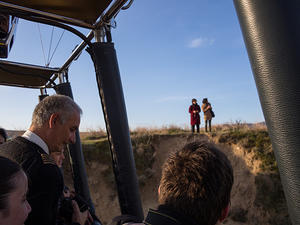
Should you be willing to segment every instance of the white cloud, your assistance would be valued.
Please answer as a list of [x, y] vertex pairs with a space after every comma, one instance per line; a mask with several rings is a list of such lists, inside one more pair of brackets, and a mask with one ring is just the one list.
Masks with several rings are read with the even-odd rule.
[[211, 38], [207, 38], [199, 37], [200, 38], [196, 38], [190, 41], [190, 43], [188, 45], [189, 48], [197, 48], [201, 47], [210, 46], [214, 43], [215, 39]]

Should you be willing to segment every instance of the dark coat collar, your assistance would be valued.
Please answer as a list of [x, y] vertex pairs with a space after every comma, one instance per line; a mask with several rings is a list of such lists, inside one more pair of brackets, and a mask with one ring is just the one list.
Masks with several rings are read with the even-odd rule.
[[148, 225], [198, 225], [193, 219], [189, 218], [188, 218], [164, 205], [160, 205], [157, 210], [149, 209], [149, 211], [144, 223]]

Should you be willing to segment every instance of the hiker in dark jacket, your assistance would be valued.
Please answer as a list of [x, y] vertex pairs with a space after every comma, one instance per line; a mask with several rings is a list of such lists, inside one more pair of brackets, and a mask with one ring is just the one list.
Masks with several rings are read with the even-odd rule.
[[206, 133], [208, 131], [207, 128], [207, 124], [209, 124], [209, 132], [211, 132], [211, 128], [212, 112], [212, 108], [210, 103], [209, 103], [207, 98], [204, 98], [202, 102], [203, 103], [201, 107], [204, 114], [205, 125], [205, 129]]
[[189, 108], [190, 118], [191, 118], [190, 122], [192, 131], [193, 134], [195, 130], [195, 125], [197, 129], [197, 133], [199, 133], [200, 119], [200, 114], [199, 114], [201, 111], [200, 107], [197, 103], [197, 100], [196, 99], [192, 99], [192, 104]]

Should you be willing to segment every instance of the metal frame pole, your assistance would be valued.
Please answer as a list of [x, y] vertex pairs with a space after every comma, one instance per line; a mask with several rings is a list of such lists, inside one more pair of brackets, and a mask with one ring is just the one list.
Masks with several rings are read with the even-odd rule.
[[144, 217], [140, 196], [136, 171], [131, 142], [125, 103], [120, 75], [118, 65], [117, 58], [113, 43], [104, 42], [105, 33], [105, 29], [103, 28], [95, 34], [98, 42], [92, 44], [92, 48], [88, 48], [87, 50], [90, 54], [94, 63], [99, 92], [103, 110], [111, 153], [112, 157], [114, 174], [117, 186], [119, 201], [122, 214], [128, 214], [136, 217], [137, 221], [135, 222], [142, 222]]
[[43, 100], [45, 98], [49, 96], [47, 93], [46, 88], [41, 88], [40, 91], [41, 95], [39, 95], [39, 102]]
[[[84, 198], [89, 204], [91, 208], [93, 213], [95, 214], [95, 211], [94, 206], [91, 199], [90, 194], [87, 178], [83, 153], [80, 138], [79, 131], [77, 128], [76, 135], [76, 140], [75, 144], [69, 144], [69, 150], [71, 158], [71, 162], [73, 170], [73, 177], [75, 192]], [[60, 81], [61, 81], [65, 82], [57, 85], [54, 88], [57, 94], [59, 94], [67, 96], [73, 99], [73, 96], [71, 86], [69, 82], [64, 80], [66, 79], [64, 77], [61, 73], [59, 76]]]
[[300, 137], [300, 90], [299, 86], [300, 82], [300, 65], [299, 61], [300, 57], [300, 1], [296, 0], [279, 0], [275, 1], [271, 0], [234, 0], [236, 9], [239, 19], [256, 83], [263, 111], [275, 154], [286, 199], [291, 220], [294, 225], [300, 224]]

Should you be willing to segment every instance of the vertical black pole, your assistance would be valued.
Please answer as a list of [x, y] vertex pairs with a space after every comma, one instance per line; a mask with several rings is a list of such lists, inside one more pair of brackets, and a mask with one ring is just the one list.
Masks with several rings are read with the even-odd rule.
[[43, 100], [45, 98], [49, 96], [47, 93], [46, 89], [44, 88], [42, 88], [40, 89], [41, 95], [39, 95], [39, 102]]
[[93, 48], [88, 48], [88, 51], [93, 59], [95, 68], [97, 81], [108, 135], [113, 163], [113, 167], [117, 186], [121, 212], [123, 214], [129, 214], [137, 217], [139, 221], [143, 221], [143, 212], [139, 192], [137, 177], [131, 142], [128, 123], [126, 110], [121, 81], [116, 54], [113, 43], [99, 43], [92, 43]]
[[39, 102], [43, 100], [45, 98], [49, 96], [50, 95], [39, 95]]
[[[95, 212], [93, 204], [91, 199], [90, 194], [87, 178], [83, 154], [82, 149], [79, 132], [77, 128], [76, 135], [76, 140], [75, 144], [69, 144], [69, 149], [71, 157], [71, 162], [73, 170], [75, 192], [84, 198], [89, 204], [92, 210], [92, 213], [95, 214]], [[71, 86], [69, 82], [65, 82], [67, 83], [62, 83], [55, 86], [54, 88], [57, 94], [68, 96], [73, 99], [73, 96]]]
[[239, 19], [256, 83], [262, 107], [278, 165], [291, 220], [294, 225], [300, 224], [300, 60], [300, 0], [234, 0], [236, 9]]

